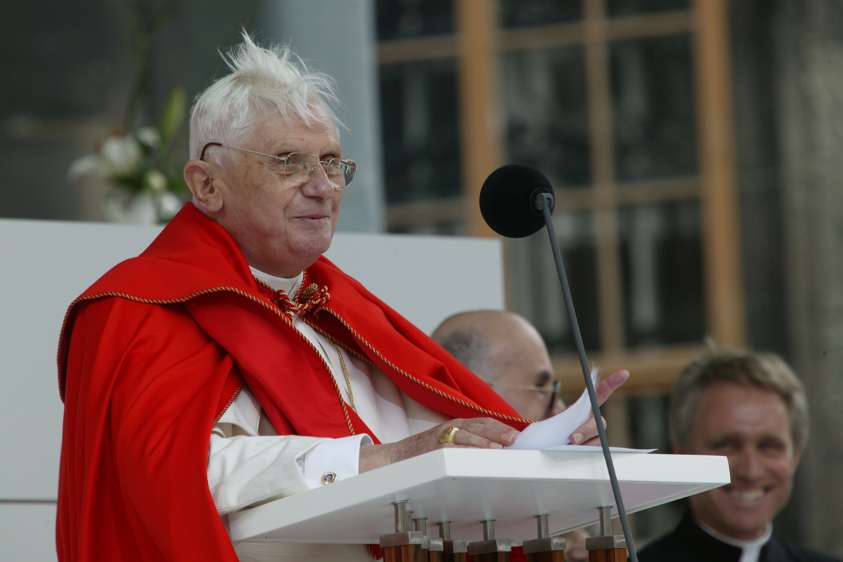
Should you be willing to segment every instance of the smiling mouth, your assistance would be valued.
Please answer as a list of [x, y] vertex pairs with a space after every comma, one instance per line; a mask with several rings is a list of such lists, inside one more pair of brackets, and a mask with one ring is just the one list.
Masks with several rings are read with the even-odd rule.
[[317, 220], [328, 219], [330, 215], [306, 215], [304, 216], [297, 217], [297, 218], [305, 220]]
[[731, 499], [742, 505], [751, 506], [757, 504], [762, 500], [766, 493], [764, 489], [759, 489], [739, 490], [731, 488], [724, 489], [724, 491]]

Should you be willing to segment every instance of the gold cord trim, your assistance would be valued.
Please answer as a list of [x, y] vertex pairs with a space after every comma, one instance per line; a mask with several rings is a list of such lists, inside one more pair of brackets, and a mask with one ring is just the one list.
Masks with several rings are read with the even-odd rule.
[[320, 309], [326, 311], [339, 321], [356, 339], [396, 372], [428, 390], [442, 397], [487, 416], [503, 420], [513, 421], [521, 423], [529, 423], [529, 420], [518, 416], [512, 416], [495, 412], [452, 396], [406, 372], [384, 356], [384, 355], [366, 340], [343, 319], [339, 314], [329, 307], [325, 306]]
[[[181, 304], [199, 297], [214, 293], [225, 292], [232, 293], [245, 298], [265, 308], [283, 320], [314, 352], [320, 359], [330, 376], [331, 372], [330, 367], [314, 345], [293, 326], [292, 319], [276, 305], [243, 290], [233, 287], [222, 286], [205, 289], [182, 297], [171, 299], [152, 299], [141, 297], [118, 291], [109, 291], [92, 295], [80, 296], [71, 303], [63, 320], [57, 354], [60, 374], [65, 368], [64, 359], [61, 355], [66, 329], [71, 313], [78, 304], [106, 297], [117, 297], [144, 304], [165, 305]], [[337, 383], [331, 374], [330, 378], [333, 383], [350, 435], [354, 435], [356, 433], [344, 399]], [[226, 408], [232, 403], [242, 388], [237, 389]]]
[[334, 347], [337, 354], [344, 379], [346, 387], [347, 395], [349, 398], [350, 404], [353, 410], [357, 411], [356, 405], [349, 373], [342, 350], [334, 343]]

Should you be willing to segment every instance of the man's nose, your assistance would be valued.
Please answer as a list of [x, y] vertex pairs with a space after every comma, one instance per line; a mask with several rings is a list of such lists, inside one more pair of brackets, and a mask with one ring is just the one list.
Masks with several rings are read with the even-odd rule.
[[307, 181], [302, 187], [303, 193], [310, 197], [316, 197], [323, 198], [328, 196], [336, 190], [337, 186], [328, 176], [322, 166], [317, 164], [311, 171]]
[[758, 452], [750, 448], [746, 448], [730, 455], [730, 464], [733, 477], [748, 480], [752, 480], [760, 477], [763, 473], [763, 461]]

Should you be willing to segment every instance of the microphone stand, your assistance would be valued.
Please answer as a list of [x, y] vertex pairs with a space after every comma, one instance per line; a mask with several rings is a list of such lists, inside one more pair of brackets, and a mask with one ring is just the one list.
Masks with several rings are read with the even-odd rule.
[[571, 292], [558, 242], [553, 224], [552, 213], [555, 199], [552, 193], [541, 192], [534, 194], [534, 201], [535, 209], [542, 212], [550, 243], [557, 272], [561, 285], [568, 320], [573, 332], [577, 352], [599, 437], [608, 472], [615, 502], [621, 523], [631, 562], [638, 562], [637, 552], [629, 526], [623, 501], [609, 447], [605, 428], [599, 407], [597, 394], [590, 376], [590, 369], [577, 319]]

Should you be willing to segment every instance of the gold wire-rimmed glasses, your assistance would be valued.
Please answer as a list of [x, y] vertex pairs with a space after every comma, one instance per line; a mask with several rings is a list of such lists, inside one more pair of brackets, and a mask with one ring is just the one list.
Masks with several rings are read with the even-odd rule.
[[282, 156], [273, 155], [240, 147], [236, 147], [217, 142], [209, 142], [204, 145], [200, 154], [200, 160], [204, 160], [205, 153], [209, 147], [216, 146], [265, 158], [271, 161], [269, 165], [271, 171], [291, 182], [305, 182], [321, 166], [335, 190], [342, 190], [350, 184], [354, 177], [358, 165], [353, 160], [334, 157], [321, 159], [316, 154], [300, 152], [292, 152]]
[[555, 378], [551, 381], [550, 388], [542, 388], [530, 385], [503, 385], [495, 383], [491, 383], [492, 388], [501, 391], [513, 391], [528, 392], [534, 395], [539, 400], [546, 401], [546, 405], [541, 419], [545, 419], [549, 417], [553, 414], [557, 400], [561, 399], [561, 381]]

